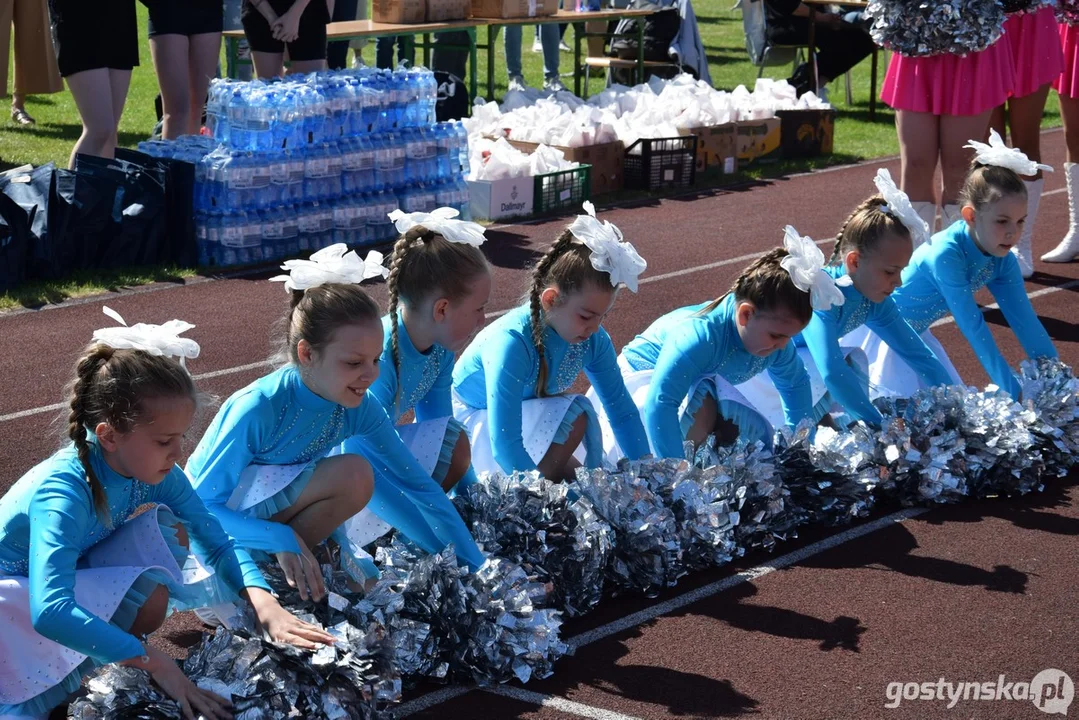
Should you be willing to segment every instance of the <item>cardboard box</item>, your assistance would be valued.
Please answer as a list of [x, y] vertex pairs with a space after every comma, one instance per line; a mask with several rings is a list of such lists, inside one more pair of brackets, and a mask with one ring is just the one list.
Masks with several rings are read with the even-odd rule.
[[496, 220], [528, 216], [534, 212], [534, 191], [535, 179], [529, 176], [492, 181], [478, 180], [468, 182], [471, 213], [474, 219]]
[[834, 128], [836, 113], [835, 109], [814, 109], [810, 110], [786, 110], [776, 112], [781, 121], [781, 149], [783, 157], [789, 158], [808, 157], [831, 154], [833, 150], [834, 140]]
[[419, 24], [425, 22], [426, 16], [426, 0], [373, 0], [372, 20], [378, 23], [401, 24]]
[[776, 117], [762, 120], [742, 121], [737, 122], [738, 152], [737, 157], [739, 162], [772, 161], [778, 160], [780, 156], [780, 138], [781, 120]]
[[471, 0], [426, 0], [426, 22], [444, 22], [469, 19], [471, 15]]
[[558, 0], [471, 0], [472, 17], [483, 18], [510, 18], [533, 17], [554, 15], [558, 9]]
[[738, 140], [737, 133], [737, 124], [733, 122], [714, 126], [707, 126], [689, 129], [680, 129], [679, 133], [683, 135], [694, 134], [698, 139], [696, 155], [697, 169], [698, 173], [714, 168], [719, 168], [722, 174], [732, 174], [737, 171]]
[[[624, 183], [624, 144], [620, 141], [579, 147], [556, 147], [564, 153], [567, 160], [578, 163], [591, 165], [591, 190], [593, 197], [623, 189]], [[526, 153], [531, 154], [536, 148], [538, 144], [509, 140], [510, 144]]]

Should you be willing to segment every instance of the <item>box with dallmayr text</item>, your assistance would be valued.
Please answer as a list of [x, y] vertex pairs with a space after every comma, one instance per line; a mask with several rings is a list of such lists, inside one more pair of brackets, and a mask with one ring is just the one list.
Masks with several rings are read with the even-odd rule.
[[529, 176], [490, 181], [484, 180], [468, 180], [471, 213], [474, 219], [497, 220], [529, 216], [534, 212], [534, 189], [535, 179]]

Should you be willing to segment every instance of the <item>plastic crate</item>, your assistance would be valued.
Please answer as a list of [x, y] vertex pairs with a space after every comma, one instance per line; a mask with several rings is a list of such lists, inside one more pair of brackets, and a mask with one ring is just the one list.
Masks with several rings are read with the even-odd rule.
[[582, 164], [575, 168], [534, 176], [534, 214], [541, 214], [566, 209], [580, 210], [582, 203], [591, 198], [591, 165]]
[[664, 188], [691, 187], [695, 181], [696, 163], [697, 135], [667, 138], [641, 138], [626, 149], [624, 175], [626, 188], [652, 191]]

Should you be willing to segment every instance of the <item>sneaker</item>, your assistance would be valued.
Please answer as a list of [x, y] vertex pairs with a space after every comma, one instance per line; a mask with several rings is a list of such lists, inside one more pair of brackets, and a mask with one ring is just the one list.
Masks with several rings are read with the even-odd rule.
[[572, 52], [572, 50], [565, 41], [560, 41], [559, 48], [560, 52], [568, 53]]
[[544, 90], [557, 93], [558, 92], [566, 92], [567, 88], [566, 87], [559, 78], [549, 78], [544, 81]]
[[507, 89], [509, 92], [518, 91], [522, 92], [527, 90], [528, 88], [523, 77], [521, 76], [510, 76]]
[[532, 52], [537, 53], [541, 53], [543, 49], [542, 47], [542, 43], [538, 35], [537, 34], [532, 45]]

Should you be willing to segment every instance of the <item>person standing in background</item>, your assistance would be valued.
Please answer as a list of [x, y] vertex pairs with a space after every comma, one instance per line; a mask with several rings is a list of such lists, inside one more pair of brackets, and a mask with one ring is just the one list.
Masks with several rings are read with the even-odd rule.
[[34, 118], [28, 114], [25, 108], [26, 95], [57, 93], [63, 90], [63, 83], [57, 67], [56, 57], [49, 28], [49, 13], [46, 0], [0, 0], [0, 37], [4, 38], [0, 45], [0, 75], [4, 82], [4, 95], [7, 91], [8, 64], [12, 31], [14, 25], [14, 79], [12, 97], [11, 117], [16, 124], [27, 126], [35, 124]]
[[59, 70], [74, 98], [84, 128], [72, 151], [69, 165], [73, 167], [78, 153], [113, 158], [117, 142], [117, 130], [129, 89], [132, 69], [139, 64], [139, 41], [134, 0], [50, 0], [49, 5]]
[[220, 53], [223, 25], [223, 0], [153, 0], [148, 2], [150, 50], [162, 95], [163, 120], [162, 139], [171, 140], [181, 136], [198, 134], [202, 125], [203, 110], [210, 79], [214, 76]]

